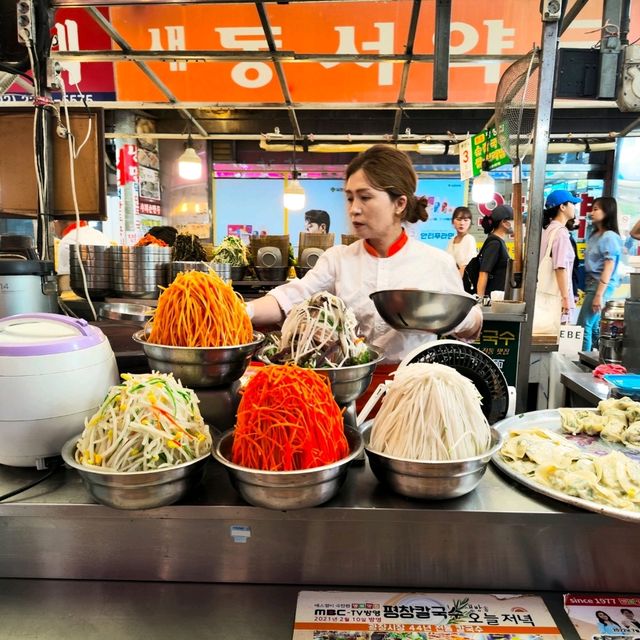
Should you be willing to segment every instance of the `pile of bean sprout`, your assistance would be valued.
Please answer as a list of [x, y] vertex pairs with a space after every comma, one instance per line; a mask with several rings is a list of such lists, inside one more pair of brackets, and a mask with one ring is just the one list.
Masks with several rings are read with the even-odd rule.
[[97, 412], [85, 422], [85, 428], [78, 441], [75, 456], [76, 461], [84, 466], [111, 471], [126, 472], [145, 471], [172, 467], [201, 457], [211, 451], [212, 442], [208, 427], [204, 422], [198, 407], [198, 400], [194, 392], [186, 388], [170, 374], [154, 373], [148, 374], [122, 374], [123, 383], [112, 387]]

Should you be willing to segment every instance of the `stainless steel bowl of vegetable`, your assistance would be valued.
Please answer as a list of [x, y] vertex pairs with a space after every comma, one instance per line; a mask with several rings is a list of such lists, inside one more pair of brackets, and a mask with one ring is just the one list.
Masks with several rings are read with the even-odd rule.
[[254, 331], [252, 342], [242, 345], [218, 347], [188, 347], [172, 346], [149, 343], [146, 338], [148, 334], [144, 329], [133, 334], [133, 340], [141, 345], [149, 364], [150, 369], [164, 373], [171, 373], [187, 387], [206, 387], [227, 385], [241, 378], [248, 366], [253, 355], [263, 342], [264, 334]]
[[465, 293], [456, 294], [408, 289], [378, 291], [370, 294], [378, 312], [387, 324], [397, 330], [422, 330], [442, 335], [450, 331], [462, 321], [477, 302], [475, 298]]
[[297, 471], [266, 471], [253, 469], [237, 465], [231, 462], [231, 452], [233, 444], [234, 431], [228, 431], [219, 439], [213, 451], [214, 458], [227, 468], [232, 485], [245, 500], [253, 505], [272, 509], [287, 510], [309, 508], [323, 504], [335, 496], [345, 480], [349, 464], [361, 454], [363, 446], [362, 437], [358, 431], [349, 427], [345, 427], [345, 432], [349, 445], [349, 455], [334, 463], [320, 467]]
[[78, 463], [75, 459], [75, 452], [79, 434], [66, 442], [61, 452], [64, 462], [70, 467], [78, 471], [87, 490], [97, 502], [115, 508], [128, 510], [155, 508], [172, 504], [184, 497], [187, 493], [201, 482], [206, 465], [210, 458], [209, 453], [191, 461], [175, 466], [148, 471], [130, 472], [120, 472], [104, 470], [98, 467], [92, 468]]
[[491, 428], [491, 441], [490, 448], [480, 455], [462, 460], [444, 461], [420, 461], [397, 458], [371, 450], [369, 444], [373, 421], [367, 421], [363, 426], [363, 436], [365, 452], [368, 458], [370, 467], [379, 482], [387, 486], [395, 492], [408, 497], [435, 500], [456, 498], [465, 495], [476, 488], [483, 476], [491, 458], [498, 450], [502, 443], [502, 436], [495, 428]]
[[331, 384], [332, 392], [336, 401], [341, 405], [343, 405], [353, 402], [359, 398], [370, 385], [374, 371], [378, 363], [383, 360], [384, 356], [372, 349], [368, 349], [368, 355], [369, 359], [366, 363], [357, 365], [350, 365], [339, 367], [325, 367], [315, 368], [314, 371], [328, 378]]

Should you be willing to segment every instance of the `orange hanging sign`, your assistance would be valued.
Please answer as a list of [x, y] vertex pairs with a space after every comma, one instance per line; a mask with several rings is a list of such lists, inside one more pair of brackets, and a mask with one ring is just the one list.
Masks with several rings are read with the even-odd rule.
[[[365, 2], [270, 4], [265, 6], [277, 50], [302, 54], [403, 54], [408, 37], [412, 0], [397, 0], [390, 2]], [[174, 51], [193, 50], [220, 52], [268, 52], [268, 46], [255, 5], [147, 5], [110, 8], [112, 23], [133, 49]], [[179, 101], [212, 104], [220, 103], [282, 103], [283, 95], [274, 63], [266, 58], [228, 61], [196, 62], [177, 61], [148, 63]], [[394, 103], [398, 100], [403, 64], [397, 61], [363, 59], [356, 61], [282, 61], [289, 94], [294, 103]], [[530, 50], [534, 42], [539, 42], [542, 29], [538, 0], [494, 0], [490, 3], [454, 2], [452, 7], [450, 53], [458, 55], [521, 55]], [[448, 103], [470, 104], [493, 103], [500, 76], [508, 64], [480, 59], [450, 63]], [[118, 62], [116, 66], [117, 97], [121, 101], [166, 101], [166, 96], [131, 62]], [[602, 1], [587, 3], [562, 38], [563, 46], [593, 47], [600, 39]], [[433, 63], [417, 61], [411, 65], [406, 90], [406, 104], [432, 102]], [[434, 54], [435, 3], [423, 3], [414, 44], [414, 54]], [[632, 7], [631, 25], [640, 24], [640, 5]]]

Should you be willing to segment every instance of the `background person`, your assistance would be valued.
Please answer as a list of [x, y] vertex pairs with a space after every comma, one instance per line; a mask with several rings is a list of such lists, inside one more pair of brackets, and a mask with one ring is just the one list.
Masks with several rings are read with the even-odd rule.
[[452, 224], [456, 231], [456, 235], [448, 243], [446, 250], [453, 257], [455, 261], [461, 276], [464, 274], [464, 269], [471, 259], [477, 255], [476, 239], [469, 232], [472, 221], [472, 215], [470, 209], [464, 206], [459, 206], [454, 209], [451, 220]]
[[618, 267], [622, 252], [622, 240], [618, 231], [616, 199], [610, 197], [601, 197], [594, 200], [590, 215], [593, 226], [587, 241], [584, 260], [585, 278], [585, 297], [576, 323], [584, 327], [583, 351], [590, 351], [598, 346], [600, 314], [604, 305], [612, 296], [618, 282]]
[[480, 251], [481, 258], [476, 293], [481, 298], [493, 291], [505, 291], [507, 270], [510, 259], [505, 239], [513, 233], [513, 209], [508, 205], [499, 205], [493, 209], [490, 215], [486, 215], [481, 218], [481, 225], [488, 236]]
[[[345, 189], [348, 213], [355, 233], [361, 239], [349, 245], [336, 245], [326, 250], [312, 269], [302, 278], [277, 287], [264, 296], [246, 305], [255, 325], [261, 326], [281, 322], [291, 308], [319, 291], [327, 290], [341, 298], [354, 312], [359, 323], [359, 331], [369, 345], [382, 351], [388, 362], [398, 363], [410, 350], [437, 336], [420, 331], [396, 331], [383, 321], [369, 296], [372, 292], [385, 289], [417, 289], [464, 294], [462, 282], [454, 261], [446, 252], [408, 237], [401, 223], [428, 219], [426, 198], [416, 196], [417, 176], [406, 154], [389, 145], [375, 145], [353, 159], [347, 168]], [[453, 331], [462, 339], [473, 339], [479, 334], [482, 324], [482, 315], [479, 307], [475, 305], [465, 319]]]
[[605, 612], [601, 610], [596, 610], [595, 615], [598, 621], [597, 623], [598, 631], [603, 634], [610, 633], [619, 632], [623, 631], [622, 627], [616, 622]]
[[54, 224], [54, 232], [61, 239], [57, 245], [56, 258], [56, 269], [58, 286], [60, 293], [71, 290], [70, 283], [70, 247], [77, 242], [81, 245], [86, 245], [109, 246], [112, 244], [109, 238], [103, 233], [97, 229], [90, 227], [87, 221], [81, 220], [78, 227], [75, 221], [71, 222], [63, 220], [57, 220]]
[[576, 213], [575, 205], [581, 202], [580, 198], [575, 197], [568, 190], [557, 190], [550, 193], [546, 200], [543, 215], [543, 229], [540, 250], [540, 261], [544, 256], [548, 248], [549, 239], [553, 238], [551, 250], [552, 263], [561, 299], [561, 313], [563, 322], [568, 322], [571, 311], [575, 308], [575, 303], [572, 279], [575, 254], [572, 246], [569, 232], [566, 225], [575, 219]]
[[623, 617], [621, 621], [621, 625], [626, 629], [629, 629], [635, 631], [640, 629], [640, 621], [636, 620], [634, 614], [632, 610], [627, 608], [621, 608], [620, 611]]
[[572, 289], [574, 297], [574, 303], [577, 303], [579, 295], [580, 282], [579, 273], [579, 262], [577, 244], [573, 235], [571, 232], [574, 230], [576, 219], [567, 220], [566, 227], [569, 232], [569, 238], [574, 254], [574, 259], [571, 278], [572, 284]]
[[330, 228], [330, 217], [327, 211], [313, 209], [305, 212], [305, 232], [310, 233], [328, 233]]

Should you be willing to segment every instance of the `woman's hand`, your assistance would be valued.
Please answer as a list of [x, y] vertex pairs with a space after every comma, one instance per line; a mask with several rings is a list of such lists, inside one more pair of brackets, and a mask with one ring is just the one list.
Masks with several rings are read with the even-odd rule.
[[457, 339], [470, 343], [476, 341], [480, 336], [483, 324], [483, 317], [480, 305], [476, 304], [471, 310], [464, 320], [451, 332]]
[[593, 299], [592, 305], [592, 309], [594, 313], [600, 312], [602, 308], [602, 295], [596, 293]]
[[570, 310], [571, 306], [571, 302], [569, 294], [565, 296], [562, 296], [562, 312], [563, 314], [567, 314]]

